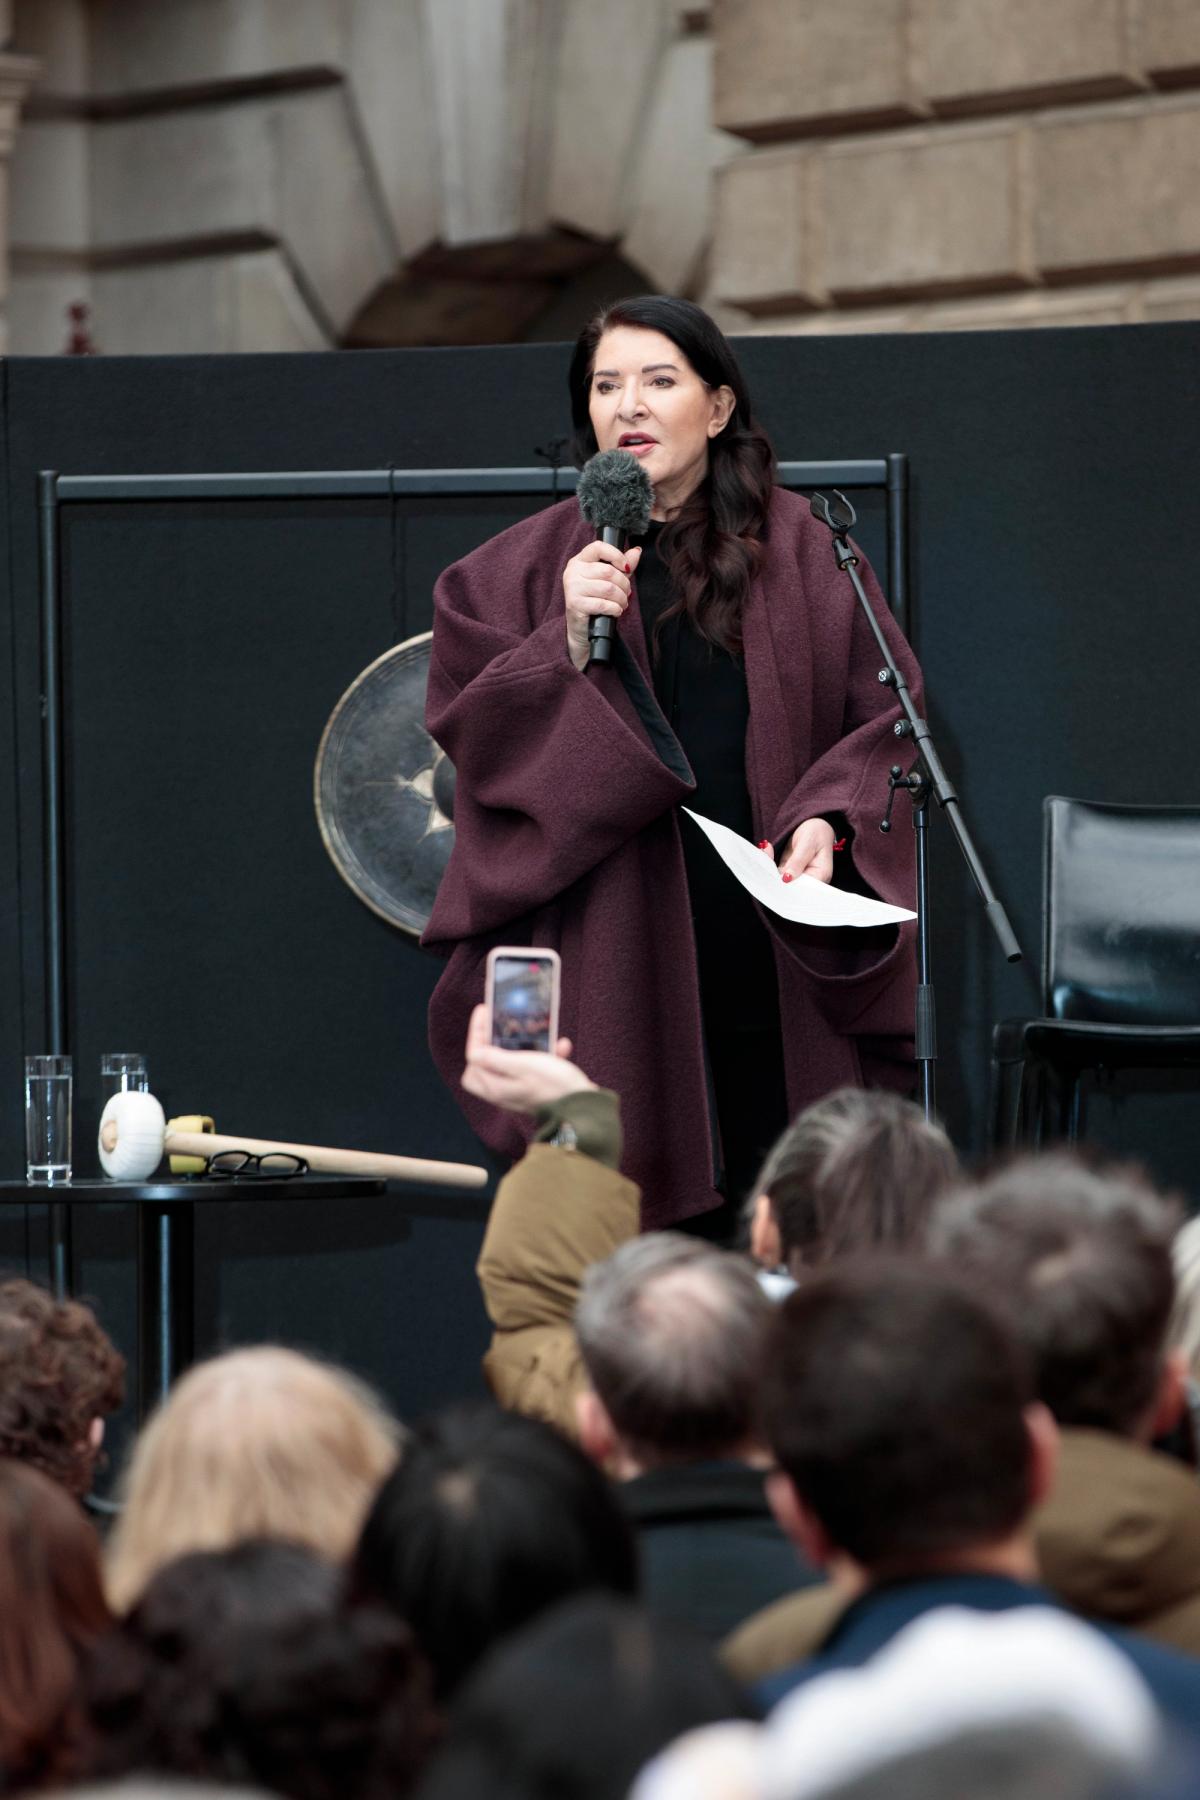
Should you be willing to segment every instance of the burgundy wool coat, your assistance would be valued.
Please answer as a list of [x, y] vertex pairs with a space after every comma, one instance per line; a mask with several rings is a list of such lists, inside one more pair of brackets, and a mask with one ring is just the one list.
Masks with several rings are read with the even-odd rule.
[[[594, 1081], [620, 1094], [625, 1132], [624, 1170], [643, 1189], [642, 1227], [660, 1228], [719, 1205], [697, 973], [680, 831], [697, 829], [677, 812], [694, 785], [683, 753], [656, 703], [635, 590], [613, 665], [578, 672], [568, 656], [561, 579], [564, 566], [595, 534], [568, 499], [508, 529], [444, 572], [437, 587], [426, 722], [456, 767], [455, 844], [423, 941], [450, 958], [430, 1002], [430, 1045], [435, 1062], [483, 1141], [509, 1158], [522, 1154], [526, 1122], [465, 1095], [460, 1083], [469, 1012], [483, 998], [486, 954], [498, 942], [554, 947], [562, 958], [562, 1030], [574, 1043], [574, 1058]], [[796, 494], [776, 489], [760, 567], [744, 608], [743, 637], [750, 710], [745, 762], [756, 836], [781, 846], [798, 823], [815, 815], [841, 815], [849, 824], [848, 848], [835, 858], [835, 880], [904, 906], [914, 903], [914, 855], [908, 802], [901, 796], [890, 836], [879, 833], [891, 764], [912, 759], [892, 730], [900, 707], [878, 678], [879, 654], [847, 577], [836, 568], [829, 534]], [[824, 934], [763, 914], [772, 933], [778, 973], [789, 1107], [793, 1113], [837, 1086], [867, 1082], [910, 1088], [915, 977], [913, 926]], [[876, 614], [919, 703], [919, 670], [865, 562], [860, 568]]]

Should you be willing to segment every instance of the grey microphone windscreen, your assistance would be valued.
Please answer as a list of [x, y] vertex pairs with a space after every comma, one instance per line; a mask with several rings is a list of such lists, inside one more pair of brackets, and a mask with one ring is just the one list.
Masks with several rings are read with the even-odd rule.
[[577, 495], [582, 517], [599, 531], [607, 527], [632, 535], [643, 535], [648, 528], [653, 501], [653, 491], [648, 475], [637, 459], [629, 451], [615, 448], [594, 454], [583, 467], [577, 485]]

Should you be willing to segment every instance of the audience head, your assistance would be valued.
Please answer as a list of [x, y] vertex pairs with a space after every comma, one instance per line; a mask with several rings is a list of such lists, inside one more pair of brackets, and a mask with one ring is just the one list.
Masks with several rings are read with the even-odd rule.
[[149, 1770], [186, 1778], [260, 1786], [292, 1800], [383, 1800], [408, 1789], [429, 1747], [432, 1717], [427, 1672], [403, 1623], [382, 1609], [344, 1607], [339, 1573], [331, 1563], [301, 1545], [264, 1540], [183, 1556], [159, 1571], [93, 1662], [87, 1688], [93, 1737], [93, 1775], [110, 1777]]
[[920, 1244], [932, 1204], [961, 1175], [956, 1153], [941, 1126], [929, 1122], [916, 1104], [886, 1091], [845, 1087], [802, 1111], [773, 1147], [757, 1179], [750, 1237], [755, 1258], [770, 1265], [785, 1264], [795, 1273], [856, 1253], [901, 1251]]
[[349, 1554], [371, 1500], [398, 1455], [399, 1429], [374, 1394], [347, 1373], [287, 1349], [265, 1346], [229, 1352], [185, 1373], [136, 1441], [124, 1483], [125, 1507], [112, 1536], [108, 1561], [108, 1588], [115, 1610], [127, 1610], [158, 1568], [189, 1550], [222, 1548], [253, 1537], [278, 1537], [303, 1543], [337, 1561]]
[[648, 1233], [629, 1241], [585, 1273], [575, 1314], [576, 1335], [592, 1391], [580, 1399], [580, 1436], [596, 1460], [626, 1460], [632, 1468], [741, 1454], [755, 1437], [759, 1374], [770, 1306], [747, 1262], [678, 1233]]
[[122, 1404], [125, 1363], [86, 1304], [73, 1300], [59, 1301], [28, 1280], [16, 1278], [0, 1282], [0, 1456], [17, 1458], [34, 1466], [78, 1498], [88, 1493], [102, 1440], [104, 1419]]
[[103, 1589], [98, 1544], [93, 1529], [77, 1503], [60, 1486], [26, 1464], [0, 1459], [0, 1769], [6, 1791], [54, 1784], [74, 1772], [80, 1752], [80, 1720], [76, 1697], [81, 1660], [112, 1625]]
[[763, 1397], [767, 1436], [781, 1472], [769, 1481], [780, 1521], [817, 1563], [847, 1556], [872, 1576], [931, 1569], [1022, 1545], [1025, 1516], [1048, 1487], [1053, 1465], [1054, 1430], [1043, 1408], [1031, 1406], [1032, 1384], [1022, 1350], [1003, 1318], [950, 1274], [914, 1259], [896, 1257], [834, 1266], [807, 1279], [776, 1311], [769, 1340]]
[[384, 1601], [408, 1621], [433, 1668], [438, 1694], [450, 1694], [492, 1645], [558, 1601], [593, 1588], [631, 1595], [637, 1587], [636, 1552], [631, 1528], [606, 1479], [578, 1449], [541, 1421], [503, 1412], [490, 1404], [453, 1408], [417, 1427], [407, 1442], [403, 1459], [384, 1484], [366, 1521], [349, 1573], [352, 1597]]
[[499, 1647], [465, 1685], [451, 1711], [447, 1739], [419, 1789], [422, 1800], [623, 1800], [640, 1767], [681, 1733], [714, 1721], [745, 1716], [745, 1702], [709, 1647], [697, 1636], [657, 1620], [628, 1601], [597, 1595], [572, 1600], [554, 1609]]
[[931, 1229], [930, 1247], [1005, 1307], [1029, 1357], [1038, 1394], [1060, 1424], [1149, 1440], [1176, 1423], [1183, 1398], [1182, 1364], [1167, 1360], [1167, 1333], [1175, 1294], [1171, 1247], [1177, 1213], [1136, 1169], [1095, 1170], [1063, 1153], [1019, 1160], [972, 1189], [951, 1196], [938, 1207]]

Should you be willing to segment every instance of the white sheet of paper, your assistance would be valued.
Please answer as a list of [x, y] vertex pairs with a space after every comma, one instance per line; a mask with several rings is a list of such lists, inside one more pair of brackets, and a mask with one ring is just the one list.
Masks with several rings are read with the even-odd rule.
[[869, 927], [915, 919], [915, 912], [841, 890], [806, 875], [785, 883], [777, 866], [768, 855], [724, 825], [704, 817], [685, 807], [685, 811], [704, 832], [731, 872], [755, 899], [782, 917], [797, 923], [829, 927], [840, 926]]

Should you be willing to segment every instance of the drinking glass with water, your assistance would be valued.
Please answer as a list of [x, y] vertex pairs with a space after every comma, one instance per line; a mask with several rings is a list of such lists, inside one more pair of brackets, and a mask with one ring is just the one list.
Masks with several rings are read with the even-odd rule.
[[149, 1091], [149, 1079], [145, 1055], [138, 1053], [104, 1053], [101, 1058], [100, 1071], [100, 1107], [104, 1106], [108, 1099], [117, 1093], [127, 1091]]
[[60, 1055], [38, 1055], [25, 1058], [26, 1182], [52, 1185], [69, 1182], [72, 1174], [72, 1058]]

